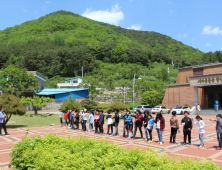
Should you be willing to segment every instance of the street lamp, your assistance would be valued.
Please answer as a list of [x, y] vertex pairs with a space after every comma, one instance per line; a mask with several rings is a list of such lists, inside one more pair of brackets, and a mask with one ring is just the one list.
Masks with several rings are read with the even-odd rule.
[[141, 78], [135, 79], [135, 75], [134, 74], [133, 83], [133, 115], [134, 113], [134, 94], [135, 96], [134, 92], [135, 80], [141, 80]]

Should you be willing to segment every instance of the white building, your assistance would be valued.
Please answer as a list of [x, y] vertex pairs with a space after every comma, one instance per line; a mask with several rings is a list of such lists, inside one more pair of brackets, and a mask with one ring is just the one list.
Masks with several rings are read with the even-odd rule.
[[82, 79], [79, 75], [78, 77], [74, 77], [69, 79], [64, 80], [63, 79], [64, 83], [57, 83], [57, 86], [60, 88], [76, 88], [82, 83]]

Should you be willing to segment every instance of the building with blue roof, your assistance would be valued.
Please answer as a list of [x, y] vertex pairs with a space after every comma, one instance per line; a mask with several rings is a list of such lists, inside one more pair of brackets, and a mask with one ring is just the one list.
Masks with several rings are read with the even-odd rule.
[[81, 101], [82, 99], [89, 98], [88, 96], [89, 94], [89, 89], [87, 88], [59, 88], [61, 89], [55, 88], [46, 88], [39, 91], [35, 94], [41, 96], [45, 96], [56, 99], [54, 100], [57, 101], [65, 101], [71, 97], [76, 99], [77, 101]]

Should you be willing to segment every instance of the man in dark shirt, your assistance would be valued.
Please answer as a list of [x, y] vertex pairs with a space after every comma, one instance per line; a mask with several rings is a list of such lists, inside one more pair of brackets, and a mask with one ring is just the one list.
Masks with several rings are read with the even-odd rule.
[[105, 133], [103, 131], [104, 117], [103, 110], [100, 110], [100, 114], [99, 123], [99, 127], [100, 133], [101, 135]]
[[217, 137], [219, 144], [219, 146], [215, 149], [217, 150], [221, 150], [222, 146], [222, 115], [221, 114], [217, 114], [216, 117], [216, 119], [210, 119], [210, 121], [214, 121], [218, 124], [216, 124]]
[[119, 117], [119, 109], [115, 109], [115, 114], [113, 118], [115, 118], [115, 131], [113, 135], [114, 136], [118, 135], [118, 131]]
[[79, 114], [77, 109], [76, 111], [76, 117], [75, 115], [76, 120], [77, 130], [79, 130]]
[[188, 135], [188, 141], [190, 146], [191, 144], [191, 134], [192, 126], [192, 122], [191, 118], [188, 117], [189, 114], [186, 110], [184, 113], [184, 117], [181, 122], [181, 124], [183, 127], [184, 141], [183, 145], [186, 145], [186, 140]]

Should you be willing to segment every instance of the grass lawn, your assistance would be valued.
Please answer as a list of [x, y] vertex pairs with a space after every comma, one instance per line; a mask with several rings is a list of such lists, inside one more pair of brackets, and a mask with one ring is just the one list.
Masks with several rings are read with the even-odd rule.
[[54, 114], [48, 115], [43, 113], [39, 114], [36, 117], [34, 114], [30, 114], [28, 113], [22, 116], [14, 115], [13, 114], [9, 122], [16, 122], [14, 123], [16, 124], [11, 124], [9, 123], [7, 126], [7, 128], [26, 128], [31, 127], [48, 126], [52, 124], [59, 125], [60, 125], [60, 123], [59, 114]]

